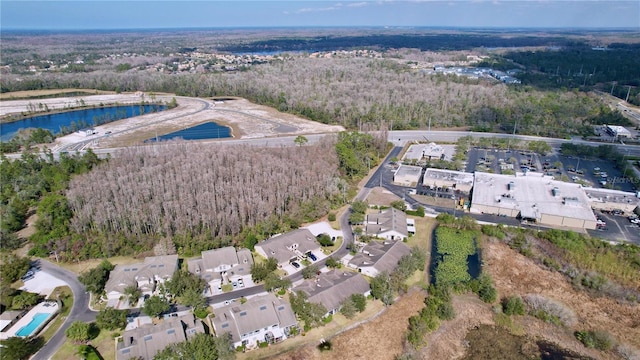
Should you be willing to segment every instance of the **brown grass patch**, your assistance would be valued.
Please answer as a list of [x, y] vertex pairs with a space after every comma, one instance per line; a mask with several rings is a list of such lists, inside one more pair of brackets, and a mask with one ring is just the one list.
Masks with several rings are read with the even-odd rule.
[[[609, 332], [620, 342], [640, 348], [640, 308], [638, 304], [622, 303], [608, 297], [594, 297], [584, 292], [576, 291], [562, 274], [546, 270], [532, 260], [514, 251], [504, 244], [496, 241], [486, 241], [483, 250], [484, 270], [489, 272], [494, 280], [500, 296], [523, 295], [531, 293], [540, 294], [563, 303], [575, 311], [578, 321], [574, 328], [569, 329], [569, 334], [574, 330], [601, 330]], [[554, 333], [549, 326], [542, 327], [528, 321], [522, 324], [526, 332], [543, 337], [553, 341]]]

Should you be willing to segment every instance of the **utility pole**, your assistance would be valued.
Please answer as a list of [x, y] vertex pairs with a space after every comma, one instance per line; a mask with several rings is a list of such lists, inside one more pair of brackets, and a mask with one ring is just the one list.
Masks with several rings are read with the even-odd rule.
[[616, 83], [615, 80], [612, 84], [612, 86], [611, 90], [610, 95], [613, 95], [613, 91], [615, 87]]
[[630, 93], [631, 86], [628, 86], [628, 90], [625, 100], [625, 102], [628, 102], [628, 100]]

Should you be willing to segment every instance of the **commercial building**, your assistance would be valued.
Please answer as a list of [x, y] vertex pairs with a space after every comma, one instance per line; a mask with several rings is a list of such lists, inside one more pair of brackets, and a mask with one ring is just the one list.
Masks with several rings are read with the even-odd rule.
[[533, 172], [521, 173], [514, 175], [505, 175], [476, 172], [470, 212], [483, 213], [514, 217], [533, 222], [546, 226], [586, 229], [595, 229], [597, 220], [592, 210], [590, 201], [581, 185], [553, 180], [552, 177]]
[[423, 160], [428, 161], [441, 159], [444, 153], [443, 147], [432, 142], [427, 144], [414, 144], [410, 146], [405, 153], [402, 158], [403, 161], [414, 161], [418, 162]]
[[401, 186], [414, 187], [418, 184], [422, 171], [422, 167], [418, 166], [400, 165], [394, 174], [393, 182]]
[[598, 210], [603, 210], [607, 211], [620, 210], [628, 214], [632, 213], [640, 204], [639, 193], [632, 193], [609, 189], [593, 188], [583, 188], [590, 202], [592, 208]]
[[630, 138], [631, 136], [631, 132], [627, 129], [622, 126], [610, 125], [606, 125], [605, 128], [606, 132], [611, 136], [612, 136], [616, 138]]
[[465, 193], [469, 193], [474, 184], [474, 175], [475, 174], [451, 170], [428, 168], [425, 172], [423, 180], [423, 186], [433, 190], [440, 189], [444, 190], [451, 189]]

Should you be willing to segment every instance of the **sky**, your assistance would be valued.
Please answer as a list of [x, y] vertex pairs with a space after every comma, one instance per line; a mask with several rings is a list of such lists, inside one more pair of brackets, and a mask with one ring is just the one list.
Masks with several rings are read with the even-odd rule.
[[236, 0], [232, 1], [190, 0], [184, 1], [138, 0], [123, 1], [109, 0], [36, 1], [22, 0], [0, 0], [0, 29], [65, 30], [116, 29], [267, 27], [283, 27], [382, 26], [500, 28], [631, 28], [640, 29], [640, 0], [442, 0], [358, 0], [336, 1], [302, 0], [277, 1], [267, 0]]

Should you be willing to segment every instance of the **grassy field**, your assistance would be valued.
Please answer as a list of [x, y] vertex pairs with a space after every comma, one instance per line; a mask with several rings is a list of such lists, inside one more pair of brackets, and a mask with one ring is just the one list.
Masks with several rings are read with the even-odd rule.
[[437, 221], [435, 219], [427, 217], [422, 218], [413, 216], [409, 216], [407, 217], [415, 220], [416, 234], [408, 238], [407, 245], [411, 247], [421, 247], [426, 253], [426, 258], [425, 269], [426, 270], [414, 273], [407, 281], [408, 287], [415, 286], [420, 286], [429, 284], [430, 278], [429, 280], [428, 265], [430, 264], [430, 260], [433, 232], [437, 225]]
[[[94, 339], [90, 341], [91, 345], [95, 347], [104, 360], [116, 359], [114, 335], [121, 333], [120, 331], [109, 331], [101, 330], [98, 336]], [[52, 358], [54, 360], [66, 360], [78, 358], [78, 345], [69, 340], [68, 339]]]

